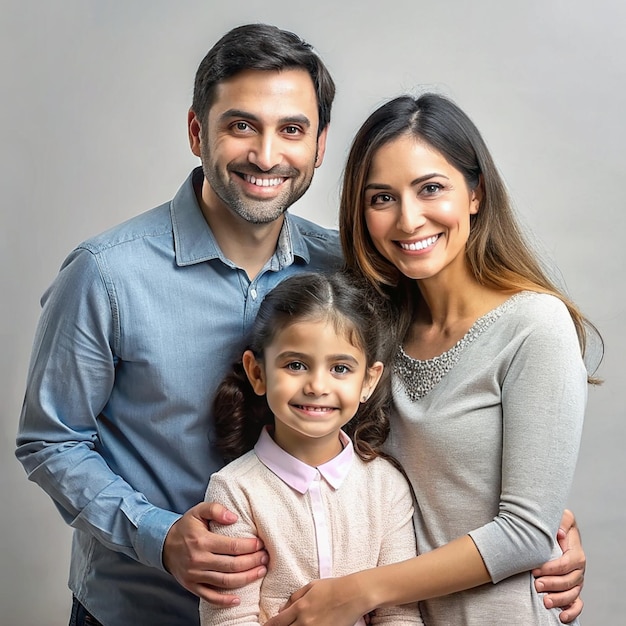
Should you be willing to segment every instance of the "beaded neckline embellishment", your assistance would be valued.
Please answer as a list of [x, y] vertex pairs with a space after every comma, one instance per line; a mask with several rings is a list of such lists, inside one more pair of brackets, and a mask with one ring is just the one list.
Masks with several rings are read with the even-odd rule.
[[534, 292], [525, 291], [514, 295], [497, 307], [478, 319], [467, 332], [452, 348], [440, 355], [428, 360], [415, 359], [406, 354], [401, 345], [398, 351], [394, 361], [393, 372], [402, 385], [411, 401], [418, 401], [427, 395], [457, 363], [463, 350], [477, 338], [499, 318], [522, 298], [530, 295]]

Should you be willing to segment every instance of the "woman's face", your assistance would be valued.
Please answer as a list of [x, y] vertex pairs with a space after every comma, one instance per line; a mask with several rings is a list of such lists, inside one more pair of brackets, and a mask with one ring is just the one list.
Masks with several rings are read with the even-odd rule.
[[374, 156], [364, 191], [364, 207], [366, 224], [376, 250], [407, 277], [421, 280], [431, 278], [443, 272], [461, 271], [464, 267], [465, 248], [469, 234], [470, 215], [477, 213], [482, 195], [480, 189], [470, 190], [461, 172], [455, 168], [437, 151], [428, 145], [410, 136], [402, 136], [380, 148]]

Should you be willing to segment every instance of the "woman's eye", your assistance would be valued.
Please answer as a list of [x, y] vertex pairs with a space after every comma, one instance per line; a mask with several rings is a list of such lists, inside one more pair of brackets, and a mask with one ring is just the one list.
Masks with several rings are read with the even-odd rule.
[[383, 193], [373, 195], [370, 201], [370, 205], [378, 205], [385, 204], [392, 201], [393, 197], [389, 194]]
[[430, 195], [434, 194], [440, 191], [441, 189], [441, 185], [434, 183], [428, 183], [430, 184], [426, 184], [423, 188], [423, 191]]

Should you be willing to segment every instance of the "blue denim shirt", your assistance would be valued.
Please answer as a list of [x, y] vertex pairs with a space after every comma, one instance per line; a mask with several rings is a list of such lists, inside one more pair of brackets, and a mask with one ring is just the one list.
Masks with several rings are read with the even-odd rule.
[[295, 272], [335, 269], [341, 262], [338, 234], [287, 213], [275, 253], [253, 281], [222, 254], [201, 212], [194, 192], [193, 177], [203, 177], [200, 167], [189, 176], [172, 201], [136, 217], [78, 246], [66, 259], [55, 281], [42, 298], [43, 309], [35, 339], [17, 442], [17, 456], [31, 478], [51, 496], [65, 521], [74, 528], [69, 586], [82, 604], [103, 624], [197, 625], [198, 599], [184, 590], [162, 567], [162, 547], [170, 526], [190, 507], [203, 500], [209, 477], [224, 464], [211, 443], [211, 403], [216, 387], [246, 346], [246, 337], [264, 295], [280, 281]]

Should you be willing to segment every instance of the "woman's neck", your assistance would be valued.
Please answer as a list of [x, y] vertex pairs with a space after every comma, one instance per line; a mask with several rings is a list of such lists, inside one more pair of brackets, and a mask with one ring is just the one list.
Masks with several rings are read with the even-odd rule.
[[431, 278], [418, 281], [418, 287], [422, 297], [404, 343], [404, 349], [409, 355], [419, 359], [428, 359], [441, 355], [455, 345], [469, 330], [478, 319], [504, 302], [511, 294], [481, 285], [469, 272], [464, 276], [457, 275], [452, 278], [440, 274]]

